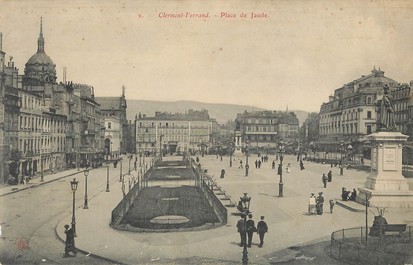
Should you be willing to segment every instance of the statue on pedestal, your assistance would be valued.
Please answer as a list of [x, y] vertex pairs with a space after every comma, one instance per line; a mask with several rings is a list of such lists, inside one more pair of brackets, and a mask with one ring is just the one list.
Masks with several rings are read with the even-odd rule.
[[379, 125], [379, 130], [382, 131], [393, 131], [397, 128], [396, 127], [394, 116], [394, 111], [395, 111], [392, 97], [389, 93], [389, 88], [386, 84], [383, 88], [384, 92], [384, 94], [379, 106], [379, 113], [380, 113], [378, 125]]

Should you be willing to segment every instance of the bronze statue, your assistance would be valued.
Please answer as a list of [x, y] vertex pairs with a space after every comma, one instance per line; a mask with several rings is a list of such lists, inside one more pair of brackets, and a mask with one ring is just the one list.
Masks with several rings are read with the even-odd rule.
[[391, 95], [389, 95], [389, 88], [386, 84], [383, 88], [384, 92], [383, 98], [380, 102], [380, 107], [379, 114], [380, 112], [379, 122], [379, 126], [380, 130], [384, 130], [389, 131], [394, 130], [396, 127], [394, 116], [394, 107], [393, 100]]

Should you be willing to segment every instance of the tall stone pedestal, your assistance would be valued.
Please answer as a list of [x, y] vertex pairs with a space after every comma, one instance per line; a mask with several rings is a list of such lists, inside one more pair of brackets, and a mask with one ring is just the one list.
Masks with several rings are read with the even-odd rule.
[[406, 141], [408, 136], [404, 135], [399, 132], [379, 132], [367, 136], [372, 143], [371, 156], [371, 171], [366, 180], [364, 188], [358, 188], [359, 192], [356, 201], [365, 205], [367, 196], [370, 206], [391, 207], [399, 207], [408, 208], [413, 207], [413, 191], [410, 191], [408, 184], [402, 174], [402, 143]]

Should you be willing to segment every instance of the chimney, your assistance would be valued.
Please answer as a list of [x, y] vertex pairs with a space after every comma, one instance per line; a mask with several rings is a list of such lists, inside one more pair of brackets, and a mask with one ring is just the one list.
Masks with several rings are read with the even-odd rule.
[[67, 80], [66, 79], [67, 75], [66, 77], [67, 72], [67, 68], [65, 67], [63, 67], [63, 83], [66, 85]]

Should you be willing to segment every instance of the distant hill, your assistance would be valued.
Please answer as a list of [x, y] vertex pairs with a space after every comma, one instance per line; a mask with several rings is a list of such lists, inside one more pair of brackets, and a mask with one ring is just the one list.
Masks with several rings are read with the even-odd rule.
[[[190, 109], [196, 110], [207, 109], [211, 118], [215, 118], [220, 125], [236, 118], [237, 114], [246, 111], [261, 111], [265, 109], [242, 105], [228, 104], [205, 103], [193, 101], [184, 101], [164, 102], [160, 101], [138, 100], [127, 100], [127, 120], [133, 120], [138, 113], [146, 114], [148, 116], [154, 116], [156, 111], [175, 113], [184, 113]], [[291, 111], [295, 112], [301, 125], [307, 117], [309, 112], [301, 111]]]

